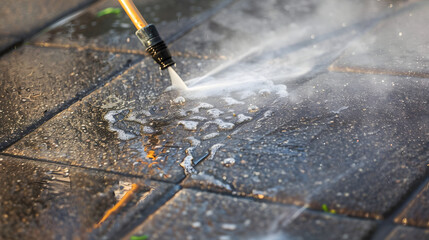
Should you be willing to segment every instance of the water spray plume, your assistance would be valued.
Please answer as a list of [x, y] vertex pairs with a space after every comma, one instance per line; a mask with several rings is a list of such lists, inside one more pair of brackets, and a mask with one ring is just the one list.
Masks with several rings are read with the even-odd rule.
[[186, 89], [186, 86], [184, 82], [172, 68], [175, 63], [172, 58], [167, 46], [161, 38], [156, 28], [153, 24], [148, 24], [142, 16], [136, 7], [132, 0], [118, 0], [121, 5], [137, 29], [136, 34], [139, 39], [146, 48], [146, 50], [152, 57], [160, 66], [161, 70], [168, 69], [171, 79], [173, 87], [180, 89]]

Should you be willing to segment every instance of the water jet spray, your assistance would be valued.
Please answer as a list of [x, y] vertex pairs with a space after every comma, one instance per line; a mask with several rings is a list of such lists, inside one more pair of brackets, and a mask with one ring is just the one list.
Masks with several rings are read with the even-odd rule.
[[172, 81], [172, 86], [181, 89], [185, 89], [187, 88], [183, 81], [174, 70], [172, 67], [175, 63], [172, 59], [171, 55], [166, 45], [160, 36], [154, 24], [148, 24], [136, 7], [132, 0], [118, 0], [121, 5], [137, 29], [136, 35], [144, 46], [145, 46], [146, 50], [159, 65], [161, 70], [168, 69], [169, 74]]

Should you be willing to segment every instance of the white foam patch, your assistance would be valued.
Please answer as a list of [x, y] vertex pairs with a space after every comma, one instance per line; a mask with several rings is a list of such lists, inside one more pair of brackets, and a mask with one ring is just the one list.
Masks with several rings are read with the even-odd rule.
[[180, 121], [179, 120], [178, 125], [183, 125], [185, 130], [193, 131], [197, 130], [197, 127], [199, 122], [191, 121]]
[[117, 134], [118, 139], [126, 141], [132, 139], [136, 137], [135, 135], [130, 133], [126, 133], [124, 130], [114, 127], [113, 124], [117, 122], [114, 117], [116, 115], [126, 110], [110, 110], [104, 117], [104, 118], [109, 124], [108, 129], [113, 132], [116, 132]]
[[199, 105], [194, 108], [193, 108], [187, 111], [194, 113], [199, 113], [200, 111], [200, 109], [209, 109], [214, 108], [214, 106], [210, 104], [206, 103], [200, 103]]
[[184, 104], [186, 101], [184, 97], [180, 96], [174, 99], [173, 100], [174, 103], [177, 104]]
[[233, 129], [235, 125], [233, 123], [225, 122], [221, 119], [215, 119], [214, 121], [210, 121], [205, 123], [204, 124], [202, 128], [202, 130], [203, 130], [207, 129], [210, 125], [214, 124], [217, 125], [219, 130], [229, 130]]
[[214, 144], [210, 149], [210, 155], [208, 157], [209, 160], [212, 160], [214, 157], [216, 153], [220, 148], [224, 146], [224, 144]]
[[214, 118], [218, 118], [220, 115], [224, 114], [224, 112], [218, 109], [212, 108], [214, 109], [211, 109], [207, 110], [207, 113]]
[[227, 158], [223, 160], [222, 159], [221, 164], [227, 167], [229, 167], [235, 164], [236, 160], [233, 158]]
[[193, 116], [189, 117], [189, 120], [204, 121], [208, 119], [206, 117], [198, 116]]
[[232, 191], [232, 187], [228, 184], [223, 182], [220, 180], [215, 178], [214, 176], [208, 175], [204, 173], [200, 173], [196, 175], [192, 175], [192, 179], [199, 181], [202, 181], [209, 184], [213, 186], [219, 187], [223, 189], [225, 189], [229, 191]]
[[231, 106], [232, 105], [240, 105], [245, 104], [245, 103], [241, 101], [237, 101], [237, 100], [231, 97], [224, 97], [223, 99], [226, 103], [226, 104]]
[[208, 134], [202, 137], [203, 140], [208, 140], [216, 137], [220, 135], [219, 133], [215, 132]]
[[189, 142], [192, 147], [196, 147], [200, 145], [201, 143], [202, 142], [194, 137], [188, 137], [184, 139], [188, 140], [186, 141], [190, 141]]
[[143, 132], [147, 134], [151, 134], [155, 132], [155, 131], [152, 127], [148, 126], [144, 126], [143, 128]]
[[236, 117], [238, 118], [237, 123], [241, 123], [245, 122], [253, 120], [252, 119], [252, 117], [244, 115], [245, 114], [240, 114]]

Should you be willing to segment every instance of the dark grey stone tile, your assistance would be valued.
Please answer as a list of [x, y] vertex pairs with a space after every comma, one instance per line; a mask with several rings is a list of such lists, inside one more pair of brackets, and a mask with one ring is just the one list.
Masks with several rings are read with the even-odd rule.
[[[0, 222], [2, 226], [0, 230], [0, 238], [5, 239], [78, 239], [99, 238], [125, 227], [134, 220], [140, 219], [144, 213], [173, 187], [171, 185], [127, 177], [121, 177], [104, 172], [85, 170], [68, 166], [45, 163], [0, 155], [0, 202], [2, 207], [0, 211], [1, 215]], [[102, 222], [101, 221], [107, 212], [116, 205], [127, 194], [132, 198], [124, 198], [124, 205], [114, 210], [112, 214]]]
[[429, 61], [428, 57], [429, 51], [428, 47], [429, 41], [429, 32], [424, 30], [429, 18], [428, 14], [429, 6], [426, 1], [422, 1], [411, 8], [407, 9], [399, 14], [389, 17], [376, 26], [374, 29], [364, 35], [362, 39], [353, 43], [345, 52], [330, 68], [335, 71], [365, 72], [381, 74], [404, 75], [422, 77], [429, 77], [429, 70], [428, 72]]
[[[224, 145], [212, 160], [206, 159], [195, 168], [201, 174], [190, 176], [185, 182], [183, 186], [232, 192], [234, 194], [270, 199], [277, 202], [289, 203], [321, 209], [324, 204], [338, 213], [364, 217], [381, 218], [408, 192], [409, 188], [423, 177], [427, 168], [429, 135], [427, 97], [428, 82], [422, 79], [350, 74], [323, 74], [291, 92], [286, 100], [272, 104], [268, 109], [269, 115], [256, 117], [250, 122], [236, 129], [229, 139], [224, 139]], [[236, 164], [228, 164], [229, 158], [233, 158]]]
[[428, 239], [429, 237], [429, 229], [422, 229], [409, 227], [397, 226], [392, 232], [386, 239], [389, 240], [397, 240], [416, 239]]
[[94, 1], [95, 0], [42, 0], [38, 1], [26, 0], [22, 1], [4, 0], [2, 3], [2, 7], [0, 10], [0, 16], [2, 16], [2, 20], [0, 23], [0, 35], [22, 38], [31, 33], [39, 30], [46, 25], [70, 12], [72, 10]]
[[[167, 75], [160, 76], [158, 71], [149, 63], [152, 59], [148, 59], [126, 71], [126, 73], [58, 115], [5, 151], [10, 154], [47, 159], [75, 165], [99, 168], [135, 174], [150, 178], [161, 179], [176, 182], [184, 178], [184, 170], [181, 166], [186, 156], [191, 154], [196, 161], [207, 154], [210, 148], [228, 138], [235, 128], [249, 122], [252, 116], [256, 116], [260, 111], [248, 111], [249, 107], [257, 101], [259, 109], [264, 109], [278, 96], [274, 93], [258, 101], [257, 94], [232, 104], [227, 102], [233, 100], [219, 96], [208, 97], [204, 99], [186, 99], [185, 103], [175, 102], [180, 95], [179, 92], [162, 92], [171, 83]], [[191, 78], [203, 71], [204, 67], [217, 62], [206, 60], [207, 64], [203, 64], [200, 69], [194, 60], [180, 59], [177, 64], [182, 66], [181, 75]], [[223, 112], [215, 117], [209, 110]], [[187, 128], [190, 123], [196, 124], [195, 129]], [[260, 86], [266, 86], [266, 82]], [[186, 170], [192, 171], [192, 167]]]
[[123, 68], [138, 58], [134, 55], [84, 51], [78, 51], [74, 49], [49, 49], [27, 46], [26, 46], [2, 56], [0, 62], [0, 149], [9, 145], [18, 138], [63, 108], [68, 104], [83, 96], [91, 90], [107, 81], [110, 76]]
[[[46, 46], [58, 45], [91, 48], [114, 51], [123, 51], [144, 54], [146, 51], [135, 35], [136, 30], [130, 19], [116, 0], [101, 1], [87, 9], [79, 16], [67, 23], [42, 34], [33, 40], [36, 44]], [[155, 24], [157, 28], [164, 40], [168, 40], [183, 32], [190, 30], [194, 24], [208, 17], [213, 9], [222, 4], [229, 2], [231, 0], [218, 0], [200, 1], [188, 0], [179, 2], [172, 0], [165, 1], [147, 0], [136, 0], [135, 4], [147, 22]], [[97, 13], [102, 10], [109, 7], [120, 9], [120, 14], [110, 14], [98, 17]]]
[[256, 202], [246, 199], [240, 199], [216, 194], [186, 189], [179, 192], [176, 196], [160, 209], [154, 215], [135, 230], [130, 236], [146, 235], [151, 239], [361, 239], [374, 227], [374, 222], [341, 217], [333, 215], [313, 212], [298, 207], [282, 206]]
[[13, 37], [3, 36], [1, 37], [0, 38], [0, 52], [1, 52], [12, 46], [13, 44], [19, 41], [19, 38]]
[[429, 228], [429, 205], [428, 207], [429, 201], [429, 185], [426, 185], [421, 191], [395, 219], [395, 222], [401, 224]]

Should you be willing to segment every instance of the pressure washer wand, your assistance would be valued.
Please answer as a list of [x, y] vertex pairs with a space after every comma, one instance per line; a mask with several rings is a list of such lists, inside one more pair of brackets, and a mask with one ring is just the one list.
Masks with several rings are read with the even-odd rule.
[[132, 0], [118, 0], [121, 5], [137, 29], [136, 34], [139, 39], [145, 47], [147, 52], [151, 55], [154, 60], [160, 65], [161, 70], [167, 69], [169, 67], [175, 64], [167, 47], [167, 46], [161, 38], [156, 28], [153, 24], [148, 24], [142, 16], [134, 4]]

